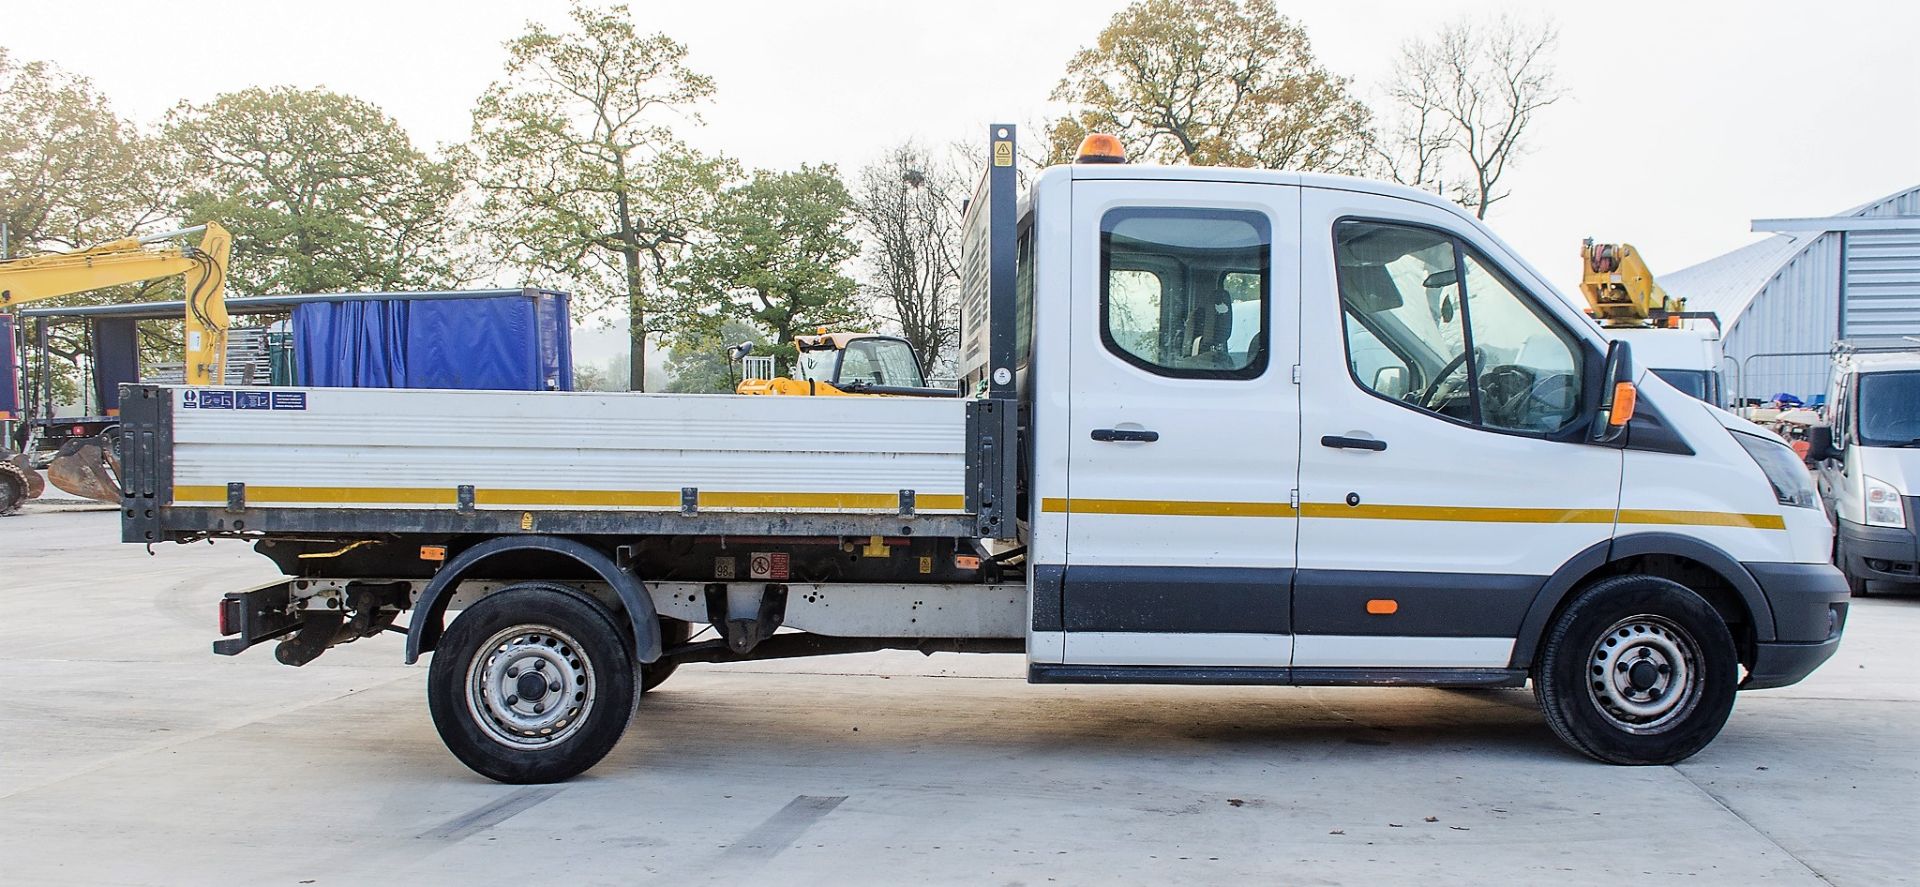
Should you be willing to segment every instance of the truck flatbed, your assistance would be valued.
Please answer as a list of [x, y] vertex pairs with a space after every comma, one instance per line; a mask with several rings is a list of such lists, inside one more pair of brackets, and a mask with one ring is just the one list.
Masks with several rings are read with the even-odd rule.
[[124, 419], [128, 456], [127, 485], [142, 506], [127, 516], [128, 541], [158, 541], [208, 533], [401, 532], [680, 533], [786, 535], [972, 535], [976, 523], [968, 502], [968, 403], [955, 398], [795, 398], [704, 395], [300, 388], [232, 389], [143, 385], [130, 388]]

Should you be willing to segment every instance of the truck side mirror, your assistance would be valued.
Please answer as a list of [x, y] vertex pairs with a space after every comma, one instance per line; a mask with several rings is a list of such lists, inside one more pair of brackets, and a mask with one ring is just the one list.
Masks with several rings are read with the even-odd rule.
[[1838, 454], [1834, 447], [1834, 435], [1832, 426], [1814, 425], [1807, 429], [1807, 438], [1809, 445], [1806, 461], [1817, 464], [1836, 458]]
[[1377, 369], [1371, 387], [1380, 394], [1396, 399], [1404, 398], [1407, 393], [1407, 375], [1404, 367], [1396, 366], [1387, 366]]
[[1597, 413], [1594, 418], [1591, 439], [1593, 443], [1610, 446], [1624, 446], [1628, 426], [1632, 418], [1637, 401], [1637, 389], [1633, 382], [1633, 370], [1629, 344], [1618, 340], [1610, 342], [1600, 373], [1601, 391]]

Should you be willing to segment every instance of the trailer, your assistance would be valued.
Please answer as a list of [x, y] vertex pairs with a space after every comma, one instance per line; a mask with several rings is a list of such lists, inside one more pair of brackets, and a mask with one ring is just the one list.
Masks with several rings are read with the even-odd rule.
[[285, 576], [220, 600], [218, 653], [233, 655], [270, 640], [281, 663], [303, 665], [337, 644], [399, 632], [408, 663], [428, 655], [428, 708], [449, 750], [472, 770], [505, 782], [559, 781], [591, 767], [615, 745], [637, 704], [680, 665], [895, 649], [1025, 653], [1032, 682], [1533, 687], [1547, 721], [1578, 752], [1619, 765], [1676, 762], [1703, 748], [1725, 723], [1737, 691], [1793, 684], [1834, 653], [1845, 625], [1847, 586], [1826, 559], [1832, 530], [1795, 455], [1777, 439], [1648, 376], [1477, 220], [1430, 194], [1357, 179], [1283, 172], [1128, 166], [1111, 138], [1091, 137], [1078, 162], [1046, 170], [1017, 193], [1013, 126], [993, 126], [985, 171], [964, 219], [960, 397], [796, 397], [146, 386], [125, 389], [123, 539], [138, 544], [246, 538]]

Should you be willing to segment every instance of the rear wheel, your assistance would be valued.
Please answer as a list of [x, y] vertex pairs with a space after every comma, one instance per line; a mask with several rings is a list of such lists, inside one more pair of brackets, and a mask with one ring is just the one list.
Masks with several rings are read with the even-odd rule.
[[619, 741], [636, 703], [635, 669], [613, 613], [591, 597], [564, 587], [525, 583], [490, 594], [462, 612], [439, 641], [430, 664], [428, 702], [436, 727], [449, 750], [471, 769], [494, 780], [516, 784], [553, 782], [569, 778], [597, 764]]
[[1535, 695], [1550, 725], [1564, 742], [1585, 754], [1608, 763], [1636, 765], [1674, 763], [1692, 756], [1716, 737], [1730, 715], [1739, 679], [1737, 652], [1726, 623], [1705, 599], [1679, 583], [1650, 575], [1629, 575], [1600, 580], [1580, 594], [1550, 629], [1534, 672]]

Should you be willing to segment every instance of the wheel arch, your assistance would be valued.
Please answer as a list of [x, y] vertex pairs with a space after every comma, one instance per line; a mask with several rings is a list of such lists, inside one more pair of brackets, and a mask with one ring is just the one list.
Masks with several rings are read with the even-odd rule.
[[1632, 533], [1596, 544], [1574, 556], [1546, 580], [1523, 619], [1509, 665], [1515, 668], [1530, 668], [1547, 631], [1578, 590], [1601, 578], [1629, 573], [1647, 573], [1680, 582], [1706, 599], [1728, 621], [1744, 664], [1751, 664], [1753, 643], [1774, 641], [1775, 625], [1771, 609], [1757, 581], [1737, 559], [1713, 544], [1676, 533]]
[[627, 617], [636, 662], [651, 663], [660, 656], [662, 646], [658, 619], [650, 597], [641, 581], [602, 552], [578, 540], [555, 536], [532, 535], [491, 537], [458, 553], [436, 572], [415, 603], [406, 641], [405, 662], [413, 665], [422, 653], [434, 649], [444, 630], [444, 615], [452, 600], [452, 590], [479, 565], [493, 558], [516, 553], [537, 552], [567, 557], [594, 573], [614, 590]]

